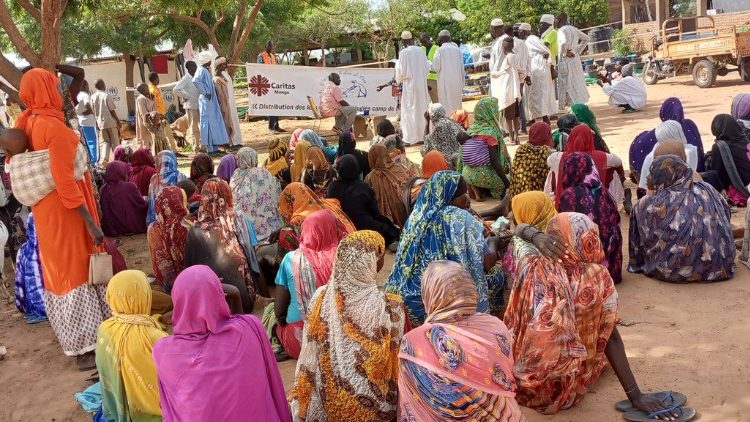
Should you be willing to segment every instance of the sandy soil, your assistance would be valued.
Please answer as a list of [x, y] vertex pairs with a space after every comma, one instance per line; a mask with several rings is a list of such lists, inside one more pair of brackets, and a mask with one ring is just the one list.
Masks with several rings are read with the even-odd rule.
[[[750, 338], [747, 302], [750, 297], [750, 272], [740, 264], [734, 280], [715, 284], [675, 285], [652, 280], [625, 272], [623, 283], [618, 286], [622, 310], [621, 317], [630, 326], [620, 326], [630, 362], [643, 391], [678, 390], [688, 395], [689, 405], [698, 409], [700, 421], [750, 421], [750, 364], [748, 360]], [[85, 380], [91, 374], [77, 371], [74, 360], [63, 355], [48, 323], [28, 326], [14, 307], [0, 300], [0, 344], [7, 347], [8, 353], [0, 363], [0, 421], [84, 421], [90, 418], [79, 407], [72, 395], [89, 385]], [[626, 159], [628, 146], [636, 134], [657, 125], [659, 105], [666, 97], [677, 95], [682, 99], [688, 117], [694, 120], [702, 131], [706, 147], [710, 147], [710, 123], [715, 114], [728, 112], [732, 96], [746, 89], [737, 74], [719, 79], [716, 87], [706, 90], [696, 88], [688, 78], [671, 79], [649, 87], [649, 106], [642, 112], [624, 115], [606, 105], [606, 97], [594, 86], [590, 103], [596, 113], [605, 138], [615, 153]], [[589, 395], [576, 407], [553, 416], [544, 416], [530, 410], [525, 412], [531, 421], [614, 421], [622, 419], [613, 408], [614, 403], [625, 397], [613, 372], [608, 370], [591, 389]], [[149, 271], [150, 264], [144, 235], [123, 240], [122, 250], [131, 267]], [[260, 146], [259, 151], [264, 151], [270, 137], [265, 130], [265, 122], [242, 123], [246, 143]], [[295, 361], [279, 364], [288, 390], [292, 387]], [[309, 127], [310, 122], [298, 120], [283, 120], [283, 128]], [[394, 258], [389, 254], [384, 271], [378, 276], [383, 283]], [[743, 225], [744, 209], [734, 216], [734, 223]], [[627, 234], [627, 217], [623, 215], [623, 233]], [[331, 128], [331, 119], [322, 123], [322, 128]], [[419, 153], [415, 149], [409, 153], [417, 158]]]

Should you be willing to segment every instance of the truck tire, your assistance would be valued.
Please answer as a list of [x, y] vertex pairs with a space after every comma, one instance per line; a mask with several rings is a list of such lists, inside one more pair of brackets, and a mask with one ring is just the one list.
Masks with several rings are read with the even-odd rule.
[[715, 82], [717, 77], [717, 69], [715, 65], [711, 62], [707, 60], [701, 60], [694, 65], [692, 73], [694, 81], [697, 86], [701, 88], [708, 88], [712, 86]]
[[647, 63], [644, 68], [642, 76], [645, 84], [650, 85], [655, 85], [659, 79], [656, 73], [655, 69], [655, 65], [652, 63]]
[[743, 59], [740, 64], [739, 69], [740, 75], [744, 82], [750, 82], [750, 58], [743, 58]]

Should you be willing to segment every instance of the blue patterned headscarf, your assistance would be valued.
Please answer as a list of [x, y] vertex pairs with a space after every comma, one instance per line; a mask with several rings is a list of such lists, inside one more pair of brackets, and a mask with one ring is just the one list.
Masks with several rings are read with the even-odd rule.
[[147, 216], [147, 224], [152, 223], [156, 218], [154, 204], [157, 196], [165, 186], [171, 186], [175, 185], [181, 181], [186, 179], [186, 176], [179, 171], [177, 165], [178, 165], [176, 156], [173, 151], [165, 150], [158, 153], [156, 159], [156, 165], [157, 177], [152, 177], [149, 187], [149, 199], [148, 197], [149, 206]]
[[430, 262], [437, 260], [450, 260], [462, 264], [472, 276], [477, 286], [479, 299], [477, 309], [480, 313], [488, 311], [487, 284], [484, 278], [483, 261], [486, 244], [483, 237], [483, 226], [468, 211], [449, 205], [458, 189], [462, 174], [454, 171], [441, 171], [434, 174], [423, 186], [418, 197], [413, 211], [406, 223], [401, 236], [392, 272], [386, 284], [386, 291], [401, 296], [413, 323], [420, 326], [426, 316], [421, 297], [421, 283], [422, 275]]
[[327, 146], [325, 140], [319, 136], [316, 132], [310, 129], [306, 129], [300, 133], [299, 138], [300, 141], [305, 141], [309, 142], [313, 146], [317, 146], [323, 149]]
[[43, 283], [42, 272], [39, 254], [38, 243], [33, 214], [29, 214], [26, 229], [26, 240], [19, 249], [16, 261], [15, 280], [15, 301], [17, 309], [24, 314], [28, 322], [38, 322], [46, 318], [46, 314], [43, 297]]

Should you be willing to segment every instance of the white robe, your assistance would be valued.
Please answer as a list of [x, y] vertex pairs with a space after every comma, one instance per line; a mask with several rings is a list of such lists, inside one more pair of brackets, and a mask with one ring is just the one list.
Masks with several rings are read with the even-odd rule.
[[516, 61], [518, 66], [519, 78], [522, 81], [524, 81], [525, 77], [529, 75], [530, 57], [525, 41], [520, 39], [521, 38], [514, 37], [514, 52], [516, 56]]
[[427, 85], [427, 76], [430, 70], [430, 64], [421, 48], [413, 45], [400, 52], [395, 68], [395, 74], [396, 82], [402, 84], [401, 110], [400, 119], [404, 143], [409, 144], [424, 142], [426, 121], [423, 114], [428, 110], [429, 100]]
[[628, 76], [614, 81], [610, 84], [603, 85], [603, 92], [609, 96], [609, 105], [616, 106], [627, 104], [633, 109], [640, 110], [646, 106], [647, 98], [647, 94], [645, 86], [641, 80], [632, 76]]
[[226, 70], [221, 73], [223, 77], [227, 82], [227, 86], [228, 102], [229, 108], [232, 112], [231, 121], [232, 119], [233, 134], [230, 140], [230, 145], [242, 145], [242, 137], [237, 110], [232, 78]]
[[[539, 37], [532, 35], [526, 39], [526, 44], [529, 51], [530, 59], [530, 63], [529, 68], [532, 81], [532, 85], [526, 87], [526, 98], [527, 118], [534, 119], [554, 115], [557, 110], [557, 106], [554, 93], [555, 85], [551, 75], [551, 53], [549, 49]], [[549, 55], [547, 59], [543, 58], [545, 54]]]
[[[566, 25], [558, 30], [558, 93], [559, 108], [562, 109], [572, 104], [579, 103], [587, 103], [590, 97], [586, 84], [580, 57], [581, 52], [585, 49], [590, 39], [589, 36], [571, 25]], [[574, 57], [566, 57], [566, 51], [574, 52]]]
[[499, 72], [493, 72], [490, 74], [491, 78], [491, 88], [493, 96], [498, 99], [499, 107], [501, 112], [507, 107], [521, 98], [519, 73], [520, 69], [516, 53], [512, 53], [505, 56]]
[[489, 66], [489, 72], [499, 72], [505, 55], [502, 49], [502, 40], [508, 36], [503, 34], [499, 38], [495, 39], [492, 45], [491, 50]]
[[438, 99], [449, 115], [454, 111], [462, 108], [462, 99], [464, 83], [464, 77], [463, 54], [459, 48], [453, 43], [444, 43], [434, 55], [431, 68], [438, 73]]

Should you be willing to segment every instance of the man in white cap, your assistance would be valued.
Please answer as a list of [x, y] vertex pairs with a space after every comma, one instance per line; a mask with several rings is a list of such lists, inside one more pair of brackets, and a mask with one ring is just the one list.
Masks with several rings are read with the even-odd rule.
[[539, 30], [540, 34], [539, 37], [547, 46], [550, 50], [553, 64], [557, 64], [558, 49], [557, 40], [557, 31], [554, 26], [555, 17], [551, 14], [543, 14], [539, 23]]
[[240, 127], [239, 117], [237, 111], [236, 102], [233, 85], [233, 77], [227, 72], [228, 67], [227, 58], [223, 56], [220, 56], [216, 58], [214, 65], [215, 67], [215, 82], [219, 78], [223, 79], [226, 90], [226, 94], [227, 104], [231, 121], [231, 131], [229, 129], [230, 125], [226, 128], [231, 132], [230, 138], [230, 145], [235, 146], [242, 146], [242, 137]]
[[454, 111], [462, 108], [462, 98], [464, 83], [464, 76], [463, 55], [460, 49], [455, 43], [451, 42], [451, 36], [448, 30], [443, 30], [439, 32], [438, 41], [439, 48], [434, 57], [431, 68], [438, 74], [437, 85], [438, 102], [443, 105], [447, 113], [450, 114]]
[[531, 32], [531, 26], [527, 23], [518, 23], [513, 27], [517, 28], [514, 37], [514, 51], [517, 56], [518, 63], [522, 70], [519, 74], [521, 85], [520, 87], [522, 96], [519, 107], [520, 130], [523, 134], [527, 132], [526, 103], [526, 90], [523, 85], [531, 85], [530, 60], [530, 56], [525, 41], [528, 36]]
[[646, 106], [647, 98], [647, 93], [644, 85], [640, 78], [633, 77], [633, 65], [626, 59], [618, 62], [612, 78], [601, 77], [597, 82], [603, 89], [604, 93], [609, 96], [609, 105], [623, 108], [623, 113], [631, 113], [642, 109]]
[[551, 49], [537, 36], [532, 34], [526, 38], [525, 42], [530, 55], [529, 68], [532, 84], [526, 88], [525, 95], [526, 114], [530, 124], [533, 124], [536, 119], [541, 118], [544, 122], [549, 123], [550, 121], [549, 117], [557, 112], [557, 105], [555, 99], [555, 86], [551, 75], [552, 57]]
[[566, 13], [560, 13], [555, 20], [558, 33], [558, 102], [559, 109], [564, 109], [568, 106], [577, 103], [587, 103], [590, 97], [585, 81], [580, 55], [587, 46], [590, 39], [588, 35], [568, 23]]
[[212, 60], [211, 52], [205, 51], [198, 55], [198, 61], [200, 65], [194, 75], [193, 82], [199, 93], [199, 108], [200, 120], [201, 142], [205, 147], [208, 153], [215, 153], [218, 146], [227, 144], [229, 140], [229, 136], [222, 116], [211, 74], [209, 70]]
[[425, 130], [424, 115], [429, 105], [429, 99], [427, 85], [427, 76], [430, 70], [430, 63], [420, 47], [415, 46], [412, 34], [408, 31], [402, 31], [401, 40], [405, 47], [399, 54], [395, 69], [396, 82], [402, 85], [402, 92], [400, 117], [404, 143], [412, 145], [424, 142]]
[[[502, 41], [506, 36], [504, 33], [504, 24], [501, 18], [494, 18], [490, 24], [490, 34], [493, 39], [493, 43], [491, 47], [489, 66], [489, 72], [500, 72], [500, 66], [504, 57], [502, 50]], [[499, 93], [490, 92], [491, 95], [495, 96], [499, 94]]]

